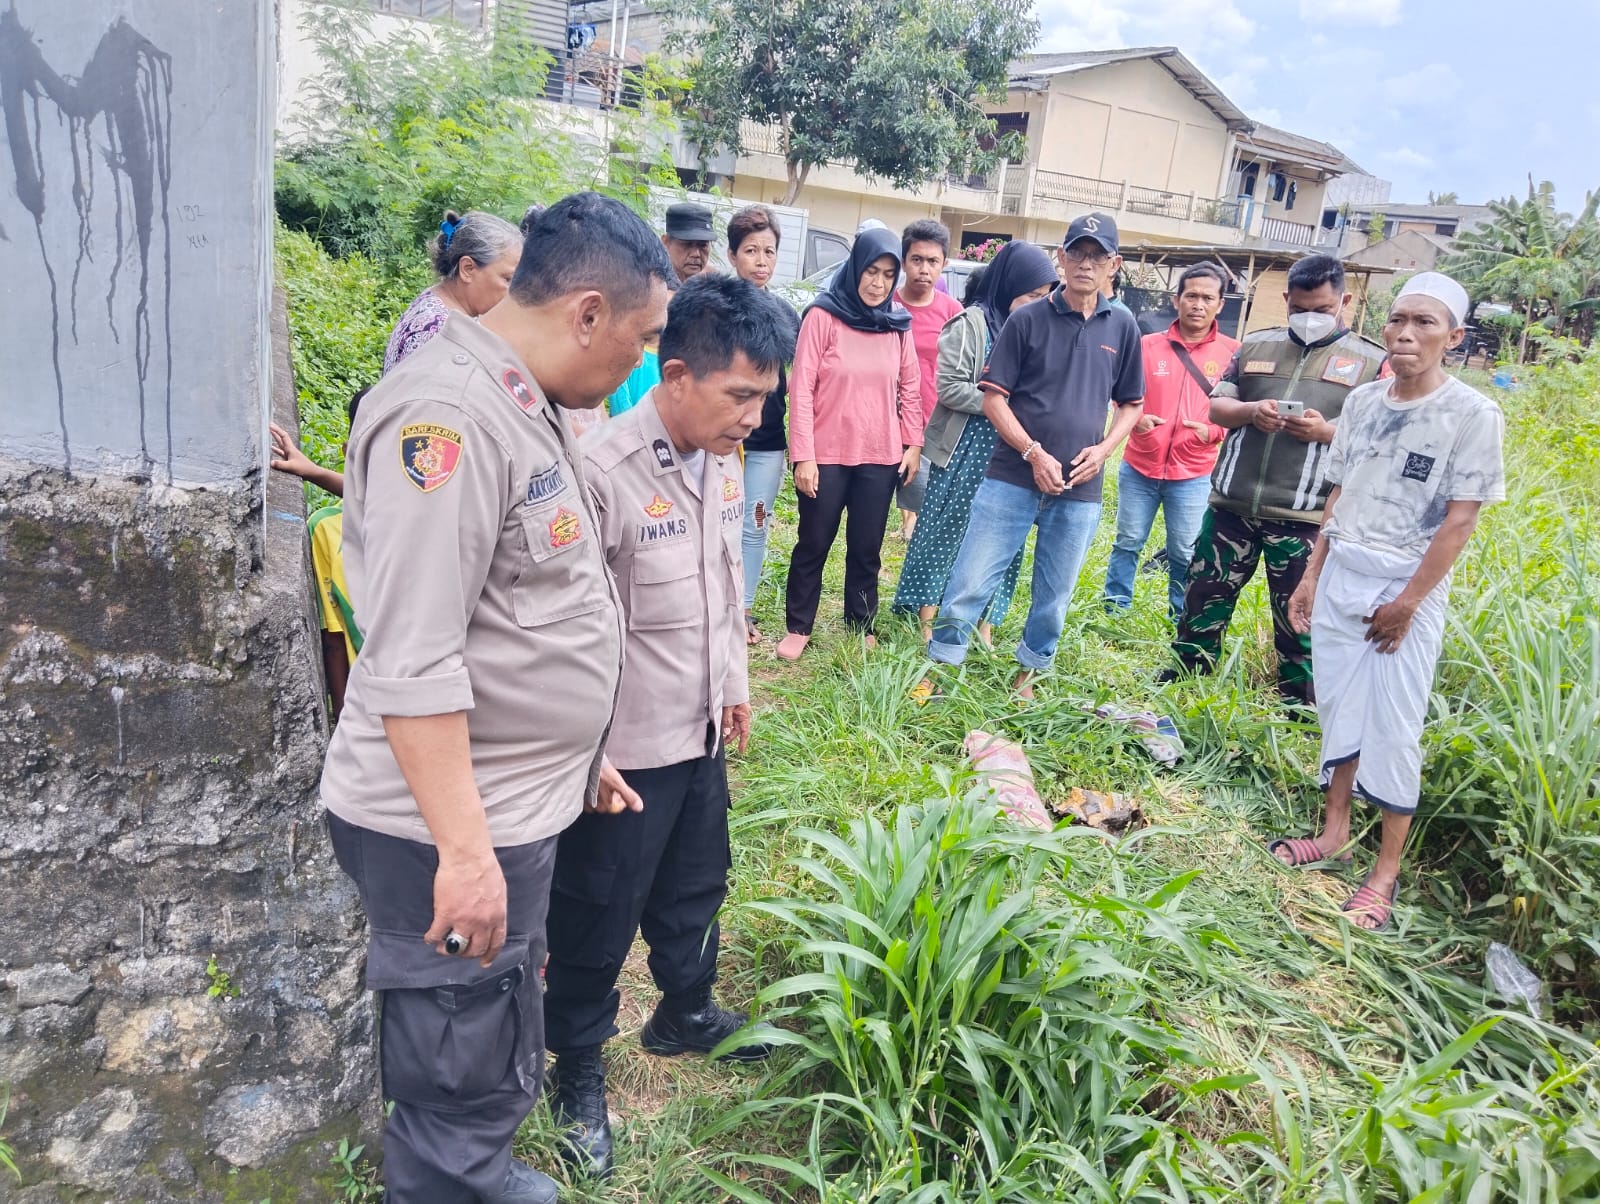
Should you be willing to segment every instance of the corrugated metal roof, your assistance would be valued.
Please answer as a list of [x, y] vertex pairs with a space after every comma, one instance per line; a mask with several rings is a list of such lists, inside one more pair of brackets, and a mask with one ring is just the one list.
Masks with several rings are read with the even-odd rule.
[[1011, 63], [1010, 74], [1012, 84], [1133, 60], [1148, 59], [1158, 62], [1199, 101], [1214, 112], [1230, 130], [1240, 133], [1250, 130], [1254, 124], [1249, 117], [1229, 100], [1216, 85], [1174, 46], [1157, 46], [1025, 56]]

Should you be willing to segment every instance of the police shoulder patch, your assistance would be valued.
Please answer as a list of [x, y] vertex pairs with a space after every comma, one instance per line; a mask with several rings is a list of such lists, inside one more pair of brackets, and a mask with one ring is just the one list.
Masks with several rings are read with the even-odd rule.
[[407, 478], [416, 488], [425, 493], [435, 491], [447, 482], [459, 466], [463, 452], [463, 441], [460, 433], [444, 426], [426, 423], [403, 425], [400, 434], [400, 459]]
[[520, 373], [514, 369], [508, 369], [503, 376], [503, 383], [521, 408], [526, 411], [532, 409], [538, 402], [537, 396]]

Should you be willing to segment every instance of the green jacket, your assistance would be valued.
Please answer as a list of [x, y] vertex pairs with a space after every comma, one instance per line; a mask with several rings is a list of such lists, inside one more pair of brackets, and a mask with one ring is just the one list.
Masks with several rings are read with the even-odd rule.
[[[1270, 399], [1299, 401], [1336, 424], [1347, 396], [1354, 387], [1377, 379], [1387, 353], [1382, 346], [1347, 329], [1309, 346], [1300, 342], [1287, 328], [1273, 328], [1248, 334], [1210, 395], [1214, 398], [1231, 398], [1247, 402]], [[1285, 432], [1266, 434], [1248, 424], [1230, 431], [1224, 440], [1212, 473], [1211, 505], [1246, 517], [1320, 524], [1331, 485], [1326, 478], [1329, 446], [1300, 440]]]

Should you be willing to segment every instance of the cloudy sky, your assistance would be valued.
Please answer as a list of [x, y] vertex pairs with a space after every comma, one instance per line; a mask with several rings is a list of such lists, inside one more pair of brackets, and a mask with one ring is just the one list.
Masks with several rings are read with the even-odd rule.
[[1392, 180], [1394, 201], [1424, 202], [1429, 191], [1456, 191], [1465, 204], [1526, 191], [1528, 174], [1555, 182], [1558, 204], [1570, 211], [1582, 205], [1586, 191], [1600, 188], [1600, 69], [1593, 52], [1600, 41], [1600, 0], [1564, 0], [1516, 5], [1502, 0], [1038, 0], [1042, 52], [1163, 44], [1177, 46], [1243, 110], [1260, 121], [1333, 143], [1371, 173]]

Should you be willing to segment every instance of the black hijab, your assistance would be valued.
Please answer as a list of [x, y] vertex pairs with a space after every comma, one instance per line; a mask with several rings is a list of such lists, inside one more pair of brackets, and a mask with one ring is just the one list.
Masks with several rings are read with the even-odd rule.
[[829, 285], [812, 303], [857, 330], [873, 333], [904, 332], [910, 328], [911, 314], [895, 302], [893, 287], [882, 305], [870, 307], [860, 298], [859, 285], [862, 274], [874, 262], [885, 255], [893, 256], [897, 271], [902, 259], [900, 241], [890, 230], [873, 229], [860, 234], [854, 242], [850, 255], [840, 266]]
[[1028, 242], [1013, 240], [1006, 243], [988, 266], [974, 303], [983, 313], [988, 327], [991, 343], [998, 337], [1016, 298], [1047, 284], [1057, 284], [1058, 277], [1050, 258], [1044, 251]]

